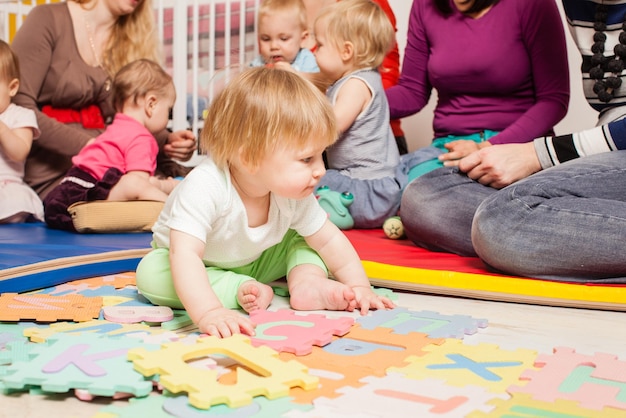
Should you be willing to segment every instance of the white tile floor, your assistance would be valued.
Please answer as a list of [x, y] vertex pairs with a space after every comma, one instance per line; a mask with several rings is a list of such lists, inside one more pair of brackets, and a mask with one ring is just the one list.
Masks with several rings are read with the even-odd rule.
[[[489, 325], [475, 334], [464, 338], [467, 344], [489, 343], [499, 345], [502, 349], [511, 350], [519, 348], [535, 350], [540, 353], [550, 354], [553, 348], [561, 346], [574, 348], [578, 353], [592, 355], [596, 352], [612, 353], [626, 362], [626, 312], [616, 312], [539, 306], [463, 299], [459, 298], [431, 296], [401, 292], [396, 292], [398, 296], [397, 305], [416, 311], [427, 310], [451, 315], [456, 314], [488, 319]], [[113, 401], [100, 399], [92, 402], [82, 402], [71, 396], [44, 397], [39, 395], [18, 394], [7, 396], [0, 396], [0, 417], [15, 418], [29, 417], [36, 418], [43, 417], [47, 418], [94, 417], [103, 406], [111, 403], [122, 404], [128, 401]], [[271, 308], [287, 307], [286, 301], [282, 298], [277, 297]], [[325, 312], [329, 317], [341, 314]]]

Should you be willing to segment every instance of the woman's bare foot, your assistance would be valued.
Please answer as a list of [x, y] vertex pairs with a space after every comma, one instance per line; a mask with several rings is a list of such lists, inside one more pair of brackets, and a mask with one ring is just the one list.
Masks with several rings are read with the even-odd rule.
[[238, 303], [245, 311], [249, 313], [255, 310], [266, 309], [271, 303], [273, 296], [273, 291], [271, 287], [265, 284], [250, 279], [239, 286], [237, 294]]
[[293, 309], [298, 310], [342, 310], [353, 311], [357, 305], [354, 291], [346, 285], [331, 279], [317, 275], [307, 275], [296, 277], [290, 277], [288, 281], [290, 296], [290, 304]]

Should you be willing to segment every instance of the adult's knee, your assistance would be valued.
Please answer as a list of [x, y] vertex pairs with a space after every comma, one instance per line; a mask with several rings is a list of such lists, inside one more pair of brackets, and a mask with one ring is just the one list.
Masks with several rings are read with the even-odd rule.
[[435, 251], [441, 251], [450, 252], [465, 256], [475, 256], [470, 237], [470, 228], [475, 209], [480, 201], [480, 193], [474, 191], [475, 186], [470, 179], [451, 168], [442, 168], [431, 172], [409, 183], [403, 194], [401, 202], [400, 213], [406, 235], [413, 242], [417, 245]]
[[486, 199], [478, 208], [472, 222], [471, 235], [472, 245], [477, 255], [487, 264], [497, 269], [511, 273], [521, 274], [519, 263], [521, 255], [528, 243], [524, 243], [520, 229], [524, 223], [524, 219], [527, 215], [517, 207], [512, 197], [505, 193], [498, 193]]

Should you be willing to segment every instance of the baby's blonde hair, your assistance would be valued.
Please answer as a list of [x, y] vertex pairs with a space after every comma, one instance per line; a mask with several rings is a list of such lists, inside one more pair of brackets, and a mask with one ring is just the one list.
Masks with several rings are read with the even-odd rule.
[[338, 135], [334, 112], [326, 97], [310, 83], [295, 73], [288, 71], [263, 67], [259, 67], [246, 70], [230, 81], [214, 100], [208, 109], [200, 139], [202, 149], [207, 152], [219, 167], [225, 168], [238, 156], [252, 166], [257, 166], [268, 154], [279, 148], [298, 149], [314, 144], [325, 148], [334, 143]]
[[0, 80], [10, 82], [15, 79], [19, 80], [20, 76], [19, 62], [17, 57], [8, 43], [0, 39]]
[[370, 0], [341, 0], [324, 8], [316, 18], [316, 22], [323, 20], [326, 24], [325, 38], [336, 47], [341, 48], [345, 42], [351, 42], [354, 48], [354, 65], [358, 68], [376, 68], [380, 67], [386, 55], [393, 45], [395, 38], [395, 32], [386, 14], [379, 5]]
[[303, 31], [307, 30], [307, 15], [306, 8], [302, 0], [262, 0], [259, 7], [258, 16], [258, 20], [260, 23], [261, 18], [268, 15], [271, 15], [277, 12], [282, 12], [286, 11], [293, 12], [299, 24]]
[[[151, 0], [141, 0], [133, 12], [127, 15], [119, 16], [112, 30], [111, 35], [106, 45], [102, 65], [110, 75], [115, 75], [124, 65], [141, 58], [146, 58], [161, 63], [161, 53], [156, 34], [156, 27], [154, 21], [154, 12]], [[72, 0], [84, 8], [91, 0]], [[94, 7], [99, 0], [95, 0], [93, 4], [86, 7]]]
[[125, 103], [130, 99], [136, 104], [139, 99], [147, 96], [151, 92], [159, 96], [164, 96], [170, 91], [175, 91], [171, 76], [165, 72], [161, 66], [155, 62], [147, 59], [139, 59], [126, 65], [119, 70], [114, 79], [112, 92], [114, 109], [118, 112], [122, 111]]

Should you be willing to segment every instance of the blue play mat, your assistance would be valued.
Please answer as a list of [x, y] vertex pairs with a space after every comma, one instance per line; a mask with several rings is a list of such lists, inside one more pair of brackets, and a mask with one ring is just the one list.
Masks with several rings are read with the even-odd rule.
[[26, 223], [10, 225], [0, 225], [0, 293], [11, 292], [21, 292], [43, 288], [74, 280], [129, 271], [134, 271], [141, 258], [150, 250], [152, 233], [99, 234], [79, 234], [47, 228], [44, 223]]

